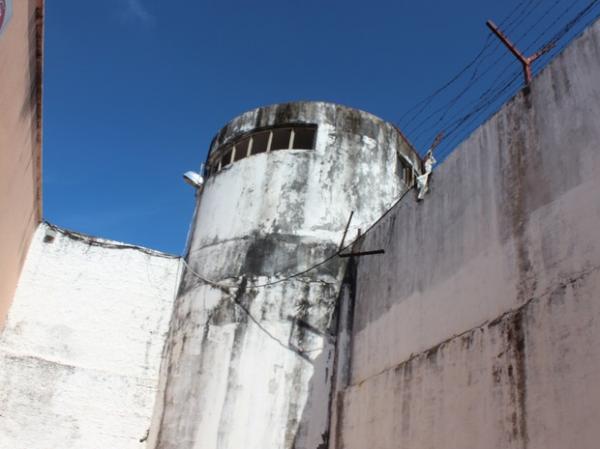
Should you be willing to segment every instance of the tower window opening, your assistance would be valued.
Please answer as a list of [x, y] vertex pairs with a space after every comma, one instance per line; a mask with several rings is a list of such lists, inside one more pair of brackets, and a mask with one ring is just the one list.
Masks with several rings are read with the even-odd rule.
[[286, 149], [290, 149], [291, 147], [290, 145], [293, 134], [292, 133], [292, 129], [288, 128], [280, 128], [272, 131], [271, 151], [281, 150]]
[[294, 149], [314, 149], [316, 132], [316, 127], [300, 127], [294, 129], [294, 137], [292, 147]]
[[205, 172], [208, 176], [218, 173], [222, 168], [227, 166], [232, 163], [249, 156], [266, 152], [290, 149], [307, 150], [311, 150], [315, 148], [316, 135], [317, 129], [317, 125], [305, 125], [301, 125], [275, 128], [267, 130], [263, 130], [245, 134], [233, 142], [225, 145], [217, 149], [207, 165]]
[[248, 150], [251, 137], [247, 137], [235, 144], [235, 147], [234, 162], [246, 157], [248, 154]]
[[413, 185], [414, 180], [413, 169], [409, 163], [402, 157], [398, 156], [399, 164], [399, 175], [402, 181], [409, 187]]
[[226, 149], [223, 156], [221, 160], [221, 166], [224, 167], [228, 165], [232, 162], [232, 152], [233, 152], [231, 147], [230, 147]]
[[252, 136], [252, 143], [251, 154], [257, 154], [262, 153], [267, 151], [270, 138], [270, 131], [261, 132], [257, 133]]

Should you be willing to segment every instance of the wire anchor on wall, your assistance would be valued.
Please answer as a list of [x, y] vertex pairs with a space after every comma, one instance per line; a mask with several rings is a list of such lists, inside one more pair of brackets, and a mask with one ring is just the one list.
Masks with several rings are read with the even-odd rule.
[[438, 133], [433, 142], [431, 146], [427, 152], [422, 162], [423, 166], [423, 174], [416, 176], [416, 186], [418, 191], [417, 198], [419, 200], [423, 200], [425, 195], [429, 189], [429, 179], [433, 169], [433, 167], [436, 162], [436, 160], [433, 155], [434, 150], [438, 146], [442, 139], [444, 135], [443, 131]]
[[[355, 257], [365, 256], [370, 255], [384, 254], [386, 252], [382, 249], [356, 252], [342, 253], [343, 248], [344, 250], [344, 245], [347, 234], [354, 212], [351, 212], [343, 234], [342, 239], [338, 248], [338, 256], [342, 258]], [[360, 229], [357, 234], [359, 234], [356, 240], [357, 243], [360, 238]]]
[[519, 60], [523, 66], [524, 73], [525, 85], [528, 86], [532, 80], [532, 63], [547, 52], [554, 47], [554, 43], [550, 43], [534, 54], [528, 57], [519, 51], [516, 47], [498, 27], [493, 21], [489, 20], [485, 23], [490, 29], [514, 55]]

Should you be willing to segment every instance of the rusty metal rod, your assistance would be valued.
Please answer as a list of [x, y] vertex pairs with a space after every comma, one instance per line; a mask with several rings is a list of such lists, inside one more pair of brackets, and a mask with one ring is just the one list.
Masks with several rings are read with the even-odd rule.
[[445, 133], [442, 129], [436, 136], [432, 144], [430, 149], [433, 151], [439, 145], [443, 139], [445, 134]]
[[349, 218], [347, 223], [338, 249], [338, 253], [340, 253], [344, 248], [345, 238], [346, 238], [349, 227], [354, 213], [354, 211], [351, 211]]
[[526, 85], [529, 85], [532, 80], [532, 70], [531, 66], [534, 61], [551, 49], [555, 45], [551, 44], [546, 46], [532, 56], [528, 57], [521, 53], [517, 48], [509, 39], [498, 27], [493, 21], [489, 20], [485, 23], [490, 29], [502, 42], [521, 63], [523, 65], [524, 75]]

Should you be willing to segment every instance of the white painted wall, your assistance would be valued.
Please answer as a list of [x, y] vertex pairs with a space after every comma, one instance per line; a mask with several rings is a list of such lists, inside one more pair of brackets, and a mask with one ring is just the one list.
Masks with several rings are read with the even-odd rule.
[[[211, 286], [186, 269], [177, 298], [163, 369], [163, 390], [158, 403], [148, 447], [162, 449], [325, 449], [328, 440], [330, 396], [334, 349], [329, 333], [335, 331], [331, 318], [344, 272], [345, 259], [334, 257], [330, 262], [292, 279], [285, 278], [335, 255], [351, 211], [355, 211], [347, 242], [377, 219], [408, 188], [401, 178], [398, 152], [415, 161], [416, 156], [395, 128], [370, 114], [327, 103], [308, 102], [269, 106], [245, 113], [226, 125], [213, 143], [213, 150], [251, 130], [301, 123], [319, 125], [314, 150], [285, 150], [251, 155], [228, 166], [208, 179], [198, 200], [187, 259], [190, 266], [203, 277], [233, 286], [229, 294]], [[293, 322], [308, 323], [299, 331]], [[259, 286], [271, 281], [282, 281], [267, 287]]]
[[146, 447], [142, 441], [148, 430], [158, 383], [158, 374], [163, 343], [167, 332], [178, 278], [179, 259], [159, 253], [109, 241], [77, 235], [71, 237], [58, 232], [53, 242], [45, 243], [44, 236], [49, 227], [43, 223], [36, 231], [4, 330], [0, 337], [0, 449], [125, 449]]
[[493, 117], [479, 128], [434, 172], [432, 190], [424, 202], [404, 201], [365, 237], [366, 246], [386, 245], [386, 254], [378, 258], [362, 258], [358, 261], [351, 346], [347, 348], [350, 365], [347, 388], [338, 388], [335, 449], [443, 448], [448, 449], [598, 449], [600, 438], [600, 389], [598, 381], [600, 370], [600, 124], [600, 20], [578, 37], [533, 81], [528, 94], [520, 92]]

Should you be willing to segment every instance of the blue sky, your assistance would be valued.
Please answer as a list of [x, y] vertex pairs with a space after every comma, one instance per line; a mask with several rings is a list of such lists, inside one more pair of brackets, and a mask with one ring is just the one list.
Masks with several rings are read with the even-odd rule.
[[46, 1], [44, 108], [44, 211], [46, 219], [58, 225], [86, 233], [176, 253], [182, 252], [194, 206], [194, 193], [181, 179], [182, 172], [200, 167], [215, 131], [236, 115], [260, 105], [297, 100], [325, 100], [364, 109], [390, 121], [398, 121], [403, 112], [446, 81], [478, 52], [489, 34], [484, 21], [489, 18], [500, 20], [522, 1], [516, 0], [391, 1], [319, 0], [292, 1], [106, 0], [99, 2], [76, 0]]

